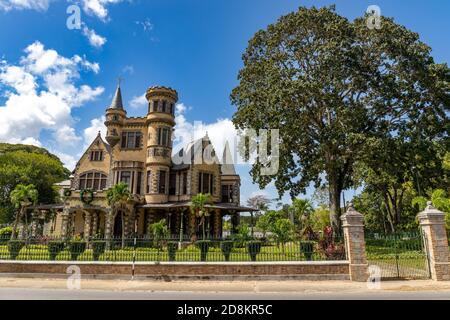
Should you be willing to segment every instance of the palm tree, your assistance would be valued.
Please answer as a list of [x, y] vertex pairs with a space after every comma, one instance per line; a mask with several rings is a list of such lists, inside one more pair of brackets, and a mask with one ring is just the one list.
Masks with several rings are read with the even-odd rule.
[[13, 241], [16, 237], [16, 232], [17, 226], [23, 215], [26, 214], [26, 211], [29, 206], [36, 203], [38, 200], [38, 192], [33, 184], [26, 185], [20, 184], [15, 187], [15, 189], [10, 193], [10, 198], [13, 205], [19, 210], [16, 215], [12, 233], [11, 238]]
[[291, 208], [295, 217], [298, 222], [298, 231], [301, 236], [311, 224], [311, 217], [314, 211], [314, 209], [310, 200], [306, 199], [305, 199], [295, 198], [297, 199], [293, 199], [293, 202]]
[[111, 206], [114, 217], [119, 211], [121, 211], [122, 235], [122, 249], [125, 245], [125, 235], [124, 220], [124, 216], [123, 211], [127, 210], [126, 205], [129, 200], [130, 200], [131, 196], [128, 186], [126, 183], [121, 182], [115, 185], [107, 191], [107, 196], [108, 204]]
[[198, 193], [198, 194], [192, 197], [191, 202], [191, 207], [190, 205], [191, 210], [195, 215], [201, 219], [200, 224], [202, 227], [203, 235], [203, 239], [205, 239], [205, 218], [210, 215], [209, 214], [208, 210], [209, 209], [205, 208], [205, 205], [212, 202], [212, 198], [210, 194], [208, 194]]

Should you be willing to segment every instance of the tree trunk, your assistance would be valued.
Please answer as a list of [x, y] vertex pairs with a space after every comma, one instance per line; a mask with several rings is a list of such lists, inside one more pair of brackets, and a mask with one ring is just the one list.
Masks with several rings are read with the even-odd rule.
[[338, 185], [337, 181], [337, 177], [330, 177], [329, 175], [329, 191], [330, 213], [330, 222], [334, 232], [336, 232], [340, 230], [340, 218], [341, 214], [340, 201], [340, 197], [342, 190]]
[[22, 206], [18, 212], [17, 212], [13, 227], [12, 235], [11, 236], [11, 240], [15, 240], [17, 237], [17, 226], [22, 216], [23, 207]]

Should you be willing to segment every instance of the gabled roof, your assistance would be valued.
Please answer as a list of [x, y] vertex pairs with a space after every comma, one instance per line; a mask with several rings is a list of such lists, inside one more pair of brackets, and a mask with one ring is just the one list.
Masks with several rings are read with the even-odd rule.
[[89, 146], [88, 146], [83, 154], [78, 161], [73, 171], [73, 173], [75, 172], [79, 165], [81, 160], [87, 154], [88, 150], [90, 150], [92, 146], [98, 142], [98, 143], [102, 143], [109, 154], [111, 154], [111, 149], [110, 145], [103, 140], [101, 136], [101, 132], [99, 131], [96, 137]]

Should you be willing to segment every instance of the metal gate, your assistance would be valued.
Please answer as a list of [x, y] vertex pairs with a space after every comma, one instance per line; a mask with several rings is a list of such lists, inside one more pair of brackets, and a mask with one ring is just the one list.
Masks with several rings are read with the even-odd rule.
[[400, 233], [388, 235], [372, 234], [366, 236], [366, 249], [369, 266], [376, 266], [369, 269], [372, 272], [378, 272], [382, 280], [395, 279], [427, 279], [431, 278], [429, 256], [426, 243], [427, 239], [419, 232], [413, 233]]

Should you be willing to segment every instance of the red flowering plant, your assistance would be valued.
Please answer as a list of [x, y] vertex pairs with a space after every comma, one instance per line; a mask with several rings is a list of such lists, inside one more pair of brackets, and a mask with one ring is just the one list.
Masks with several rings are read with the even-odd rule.
[[319, 246], [320, 250], [325, 256], [329, 260], [345, 260], [346, 256], [345, 255], [345, 245], [341, 242], [337, 242], [337, 238], [333, 236], [333, 231], [332, 227], [328, 226], [324, 228], [322, 237], [319, 241]]

